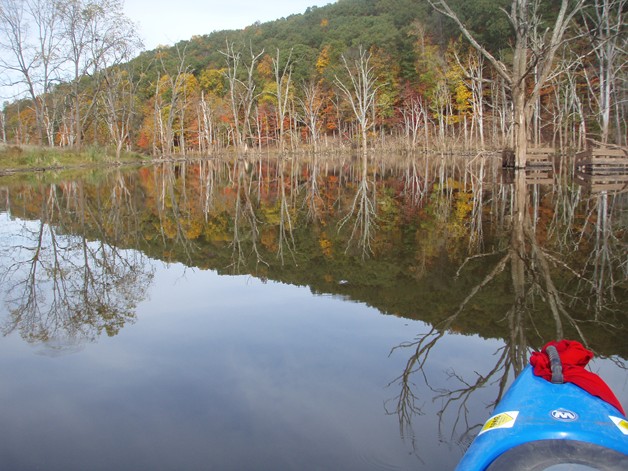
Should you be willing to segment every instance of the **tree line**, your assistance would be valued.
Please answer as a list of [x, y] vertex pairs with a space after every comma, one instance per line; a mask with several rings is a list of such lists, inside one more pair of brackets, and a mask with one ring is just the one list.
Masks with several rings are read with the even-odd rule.
[[593, 0], [466, 2], [459, 0], [346, 0], [263, 24], [256, 23], [240, 31], [219, 31], [134, 56], [142, 45], [118, 0], [0, 0], [1, 58], [2, 83], [16, 85], [19, 95], [4, 105], [1, 117], [2, 141], [18, 145], [32, 144], [81, 148], [84, 144], [113, 147], [118, 158], [125, 149], [160, 156], [207, 154], [235, 148], [238, 152], [271, 147], [284, 151], [303, 149], [332, 151], [343, 147], [460, 150], [515, 148], [524, 165], [528, 145], [580, 149], [595, 141], [624, 145], [626, 140], [626, 39], [624, 17], [627, 0]]

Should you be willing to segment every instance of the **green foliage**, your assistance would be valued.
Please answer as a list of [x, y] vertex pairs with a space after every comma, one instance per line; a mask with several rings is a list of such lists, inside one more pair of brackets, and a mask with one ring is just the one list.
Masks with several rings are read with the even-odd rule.
[[[178, 51], [185, 51], [186, 60], [195, 75], [199, 76], [207, 70], [220, 69], [225, 66], [224, 57], [217, 51], [224, 50], [227, 40], [242, 46], [243, 50], [252, 45], [254, 52], [264, 51], [271, 54], [278, 49], [282, 51], [293, 50], [294, 68], [294, 77], [297, 81], [311, 78], [315, 73], [316, 60], [325, 46], [333, 45], [334, 61], [348, 48], [361, 46], [369, 50], [373, 45], [387, 51], [403, 79], [407, 80], [411, 78], [416, 60], [413, 35], [409, 34], [414, 21], [428, 21], [433, 12], [427, 0], [342, 0], [319, 8], [310, 8], [304, 13], [261, 24], [257, 23], [239, 31], [218, 31], [177, 43]], [[150, 81], [154, 81], [162, 65], [156, 62], [150, 64], [151, 52], [145, 52], [134, 60], [142, 63], [145, 69], [150, 66]], [[158, 51], [166, 69], [174, 67], [177, 60], [175, 48], [163, 48]], [[429, 33], [437, 35], [439, 24], [433, 23], [434, 29]], [[455, 29], [449, 28], [448, 35], [457, 34]]]
[[[482, 44], [486, 45], [493, 53], [503, 48], [507, 47], [513, 32], [507, 16], [503, 10], [509, 11], [512, 0], [450, 0], [449, 4], [460, 16], [461, 21], [465, 24], [479, 41]], [[451, 23], [450, 31], [458, 31], [457, 27]], [[556, 2], [545, 2], [548, 3], [558, 3]]]

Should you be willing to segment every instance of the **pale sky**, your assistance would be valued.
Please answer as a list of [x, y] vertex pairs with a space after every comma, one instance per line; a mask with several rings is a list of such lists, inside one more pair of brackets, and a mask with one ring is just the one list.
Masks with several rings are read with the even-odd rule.
[[176, 0], [125, 0], [125, 11], [127, 16], [139, 25], [139, 33], [147, 50], [153, 49], [158, 45], [172, 45], [181, 40], [189, 39], [194, 35], [201, 35], [225, 29], [241, 29], [258, 21], [263, 22], [274, 20], [294, 14], [304, 13], [307, 8], [313, 6], [324, 6], [336, 0]]

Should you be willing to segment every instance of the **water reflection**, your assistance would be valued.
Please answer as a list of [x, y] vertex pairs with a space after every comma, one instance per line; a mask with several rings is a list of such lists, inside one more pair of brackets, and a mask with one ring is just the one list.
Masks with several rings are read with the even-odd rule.
[[339, 230], [343, 229], [345, 225], [352, 226], [349, 237], [347, 247], [347, 252], [353, 245], [357, 246], [364, 259], [372, 254], [372, 242], [375, 236], [376, 226], [374, 222], [377, 212], [377, 193], [376, 188], [375, 175], [373, 175], [373, 181], [369, 181], [369, 163], [367, 155], [363, 153], [360, 164], [360, 175], [356, 185], [355, 195], [349, 207], [349, 212], [339, 221]]
[[[136, 319], [138, 306], [148, 297], [158, 261], [200, 269], [190, 283], [212, 270], [212, 284], [223, 275], [249, 274], [261, 280], [308, 287], [311, 293], [360, 302], [386, 315], [421, 321], [422, 335], [399, 344], [408, 332], [385, 344], [397, 366], [378, 384], [368, 376], [370, 390], [393, 380], [385, 390], [387, 411], [398, 421], [404, 438], [433, 432], [420, 426], [434, 401], [437, 405], [437, 440], [448, 443], [468, 442], [486, 416], [476, 405], [490, 406], [500, 399], [508, 382], [525, 365], [530, 350], [553, 338], [578, 338], [600, 356], [612, 358], [621, 368], [628, 355], [626, 316], [628, 300], [626, 192], [577, 185], [568, 165], [546, 174], [502, 174], [499, 159], [480, 154], [470, 159], [447, 156], [380, 158], [328, 156], [281, 158], [247, 156], [230, 161], [168, 162], [149, 168], [87, 173], [79, 177], [34, 183], [0, 180], [0, 251], [5, 336], [17, 332], [28, 342], [47, 345], [50, 350], [69, 351], [104, 334], [115, 336]], [[179, 337], [168, 338], [173, 326], [153, 344], [169, 343], [168, 355], [179, 354], [181, 364], [206, 357], [216, 361], [217, 383], [238, 376], [240, 370], [206, 349], [213, 342], [229, 353], [233, 343], [243, 343], [241, 354], [253, 343], [279, 364], [298, 351], [304, 326], [294, 320], [293, 313], [306, 308], [275, 296], [262, 326], [252, 313], [256, 299], [238, 314], [247, 320], [235, 319], [231, 311], [243, 288], [229, 292], [229, 302], [217, 299], [211, 308], [220, 313], [215, 321], [202, 303], [221, 289], [200, 282], [178, 302], [203, 305], [185, 314], [208, 325], [206, 332], [217, 332], [209, 343], [202, 335], [193, 342], [200, 353], [190, 358], [179, 347], [195, 334], [178, 325]], [[355, 326], [331, 333], [322, 325], [313, 323], [322, 335], [308, 341], [320, 356], [330, 335], [338, 337], [334, 345], [338, 356], [319, 361], [305, 354], [317, 376], [348, 354], [345, 345]], [[460, 341], [472, 335], [496, 350], [477, 366], [447, 361], [452, 337]], [[269, 333], [286, 322], [291, 325], [289, 355], [273, 349], [278, 339]], [[204, 388], [218, 391], [217, 403], [226, 392], [208, 375]], [[200, 386], [194, 371], [177, 394]], [[366, 370], [386, 360], [385, 354], [371, 352]], [[231, 422], [230, 414], [243, 415], [240, 405], [231, 402], [223, 423]], [[278, 375], [272, 389], [280, 390], [286, 377], [266, 365], [267, 371]], [[361, 392], [347, 386], [348, 404]], [[331, 385], [348, 375], [338, 368]], [[325, 305], [330, 297], [317, 296], [312, 304]], [[351, 356], [366, 357], [357, 342]], [[287, 362], [304, 378], [302, 364]], [[157, 296], [180, 295], [180, 287]], [[234, 326], [230, 336], [219, 329]], [[301, 396], [289, 400], [299, 408]], [[324, 322], [339, 322], [330, 313]], [[290, 305], [289, 313], [279, 311], [282, 305]], [[183, 374], [176, 363], [172, 375]], [[251, 362], [260, 352], [244, 357]], [[414, 449], [421, 458], [427, 451]]]
[[[508, 245], [498, 245], [496, 250], [484, 254], [470, 244], [469, 254], [456, 271], [456, 279], [473, 270], [478, 274], [475, 283], [462, 287], [464, 298], [446, 317], [435, 323], [427, 333], [393, 348], [410, 352], [405, 368], [391, 384], [400, 391], [388, 404], [388, 411], [397, 414], [403, 436], [413, 436], [413, 418], [421, 414], [425, 395], [440, 403], [439, 426], [447, 423], [451, 440], [469, 443], [482, 425], [484, 418], [474, 422], [469, 405], [475, 392], [489, 386], [493, 387], [494, 397], [487, 407], [489, 411], [500, 401], [508, 383], [526, 366], [532, 350], [553, 339], [573, 338], [604, 355], [600, 336], [626, 333], [626, 253], [625, 224], [613, 218], [625, 211], [625, 195], [603, 192], [578, 201], [582, 194], [577, 190], [566, 198], [559, 184], [552, 187], [550, 192], [543, 194], [538, 186], [539, 176], [518, 172], [504, 179], [502, 198], [509, 206], [508, 218], [501, 212], [498, 220], [505, 234], [509, 234]], [[506, 327], [503, 345], [494, 352], [493, 359], [479, 371], [461, 372], [454, 365], [447, 370], [450, 386], [443, 388], [432, 385], [438, 381], [425, 372], [432, 352], [447, 333], [456, 328], [456, 324], [466, 324], [465, 318], [472, 318], [481, 323], [486, 311], [485, 303], [496, 298], [489, 293], [507, 280], [508, 286], [504, 291], [508, 295], [498, 304], [502, 317], [495, 320]], [[614, 359], [621, 368], [625, 369], [625, 352], [622, 348], [606, 350], [606, 354], [622, 356]], [[480, 227], [473, 216], [475, 209], [470, 209], [469, 227]], [[474, 191], [473, 200], [481, 199], [480, 192]], [[577, 209], [581, 204], [585, 210], [581, 212]], [[422, 386], [417, 388], [417, 378]]]
[[[506, 339], [514, 346], [505, 359], [519, 372], [528, 345], [538, 345], [547, 338], [577, 337], [599, 352], [627, 356], [622, 321], [626, 306], [626, 192], [585, 193], [562, 168], [555, 177], [521, 174], [503, 176], [497, 159], [481, 154], [471, 159], [450, 157], [412, 158], [323, 157], [280, 159], [245, 157], [234, 161], [210, 160], [194, 163], [167, 163], [134, 171], [115, 170], [86, 179], [35, 185], [6, 184], [5, 210], [13, 217], [39, 221], [20, 251], [22, 259], [3, 263], [6, 277], [21, 273], [22, 280], [13, 282], [9, 299], [13, 315], [6, 330], [19, 329], [31, 340], [47, 338], [44, 317], [72, 319], [78, 330], [81, 323], [98, 324], [111, 317], [110, 333], [132, 318], [133, 307], [144, 295], [152, 274], [143, 272], [144, 256], [230, 274], [244, 273], [310, 287], [315, 292], [336, 294], [371, 304], [383, 312], [427, 321], [439, 333], [450, 329]], [[50, 285], [51, 302], [45, 309], [37, 304], [36, 274], [45, 274]], [[8, 239], [3, 245], [8, 254], [15, 250]]]
[[110, 336], [117, 334], [125, 325], [135, 320], [135, 306], [144, 298], [153, 274], [141, 252], [122, 249], [120, 236], [138, 233], [136, 226], [137, 218], [121, 218], [121, 207], [130, 199], [124, 180], [118, 175], [111, 189], [110, 198], [106, 201], [88, 197], [82, 184], [75, 182], [59, 185], [55, 184], [33, 188], [21, 188], [19, 201], [22, 210], [28, 208], [38, 220], [7, 219], [8, 214], [3, 214], [2, 248], [0, 254], [2, 270], [0, 274], [8, 316], [1, 324], [4, 336], [16, 331], [28, 342], [46, 344], [50, 354], [54, 351], [73, 350], [104, 333]]

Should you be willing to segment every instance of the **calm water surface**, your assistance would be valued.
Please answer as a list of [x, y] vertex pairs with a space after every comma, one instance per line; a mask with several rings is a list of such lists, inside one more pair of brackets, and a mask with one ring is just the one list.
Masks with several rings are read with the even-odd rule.
[[[560, 334], [586, 341], [598, 356], [591, 366], [610, 384], [624, 405], [628, 405], [626, 322], [626, 194], [575, 184], [568, 171], [522, 179], [502, 174], [491, 158], [471, 162], [460, 160], [371, 161], [366, 171], [354, 160], [276, 162], [269, 159], [155, 166], [138, 170], [97, 172], [38, 181], [0, 180], [0, 275], [2, 284], [0, 358], [0, 468], [13, 470], [156, 469], [279, 470], [452, 469], [500, 396], [500, 379], [512, 380], [531, 351]], [[552, 298], [561, 308], [553, 312], [547, 302]]]

